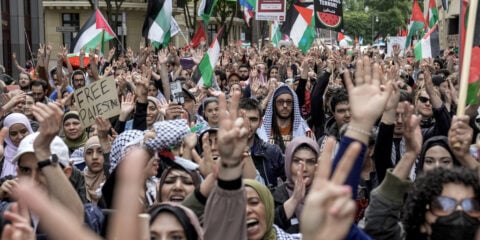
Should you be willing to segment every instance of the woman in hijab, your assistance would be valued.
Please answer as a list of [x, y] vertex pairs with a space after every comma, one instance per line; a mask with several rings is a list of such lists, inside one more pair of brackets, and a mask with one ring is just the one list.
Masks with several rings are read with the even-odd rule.
[[84, 154], [83, 154], [87, 167], [84, 171], [85, 181], [86, 197], [88, 201], [94, 204], [97, 204], [99, 197], [99, 192], [101, 185], [105, 182], [106, 178], [103, 166], [104, 166], [104, 160], [103, 151], [98, 136], [93, 137], [89, 138], [84, 147]]
[[158, 121], [162, 121], [163, 119], [163, 117], [160, 111], [160, 107], [161, 103], [160, 100], [154, 97], [148, 96], [148, 103], [146, 120], [147, 124], [147, 130], [150, 129], [152, 129], [154, 123]]
[[16, 176], [16, 164], [12, 162], [17, 152], [17, 149], [22, 139], [33, 132], [31, 127], [30, 122], [27, 117], [23, 114], [19, 113], [12, 113], [5, 118], [3, 123], [4, 127], [8, 128], [8, 132], [5, 138], [4, 143], [4, 158], [1, 165], [1, 173], [0, 178], [11, 175], [12, 176]]
[[219, 115], [218, 110], [219, 112], [218, 98], [216, 97], [209, 97], [204, 100], [200, 108], [199, 109], [199, 113], [208, 123], [209, 127], [215, 128], [219, 126]]
[[195, 188], [199, 187], [201, 182], [201, 178], [198, 173], [194, 171], [190, 171], [178, 164], [172, 162], [171, 166], [164, 170], [161, 176], [159, 186], [157, 200], [159, 202], [175, 202], [180, 203], [191, 193], [195, 190]]
[[309, 137], [298, 137], [294, 139], [287, 145], [285, 153], [285, 171], [287, 179], [285, 183], [279, 186], [274, 192], [275, 206], [275, 223], [284, 230], [289, 233], [299, 233], [299, 221], [303, 206], [305, 196], [308, 194], [316, 169], [318, 156], [320, 151], [317, 143]]
[[191, 210], [178, 204], [172, 203], [162, 203], [152, 206], [148, 212], [150, 216], [150, 231], [151, 239], [175, 239], [198, 240], [203, 240], [203, 231], [197, 218]]
[[273, 197], [268, 188], [262, 184], [254, 180], [244, 179], [246, 197], [247, 197], [246, 221], [247, 225], [247, 236], [248, 240], [286, 240], [301, 239], [298, 235], [294, 234], [292, 235], [285, 232], [279, 227], [274, 224], [274, 202]]
[[69, 111], [64, 115], [63, 122], [63, 130], [65, 135], [64, 141], [69, 148], [70, 155], [77, 149], [83, 147], [88, 139], [88, 133], [82, 128], [78, 112], [74, 111]]
[[[148, 95], [147, 100], [147, 104], [146, 115], [140, 114], [136, 112], [135, 113], [134, 118], [128, 121], [127, 122], [125, 126], [125, 130], [130, 130], [134, 129], [141, 130], [148, 130], [152, 129], [154, 123], [159, 121], [163, 121], [165, 119], [164, 118], [160, 110], [160, 106], [161, 104], [160, 100], [154, 97]], [[138, 127], [142, 125], [144, 126], [142, 127]], [[140, 124], [143, 123], [147, 125]], [[146, 125], [146, 129], [144, 129], [145, 127]]]
[[444, 136], [437, 136], [430, 138], [423, 144], [421, 153], [420, 154], [418, 160], [417, 170], [416, 171], [417, 175], [423, 172], [427, 172], [436, 168], [441, 167], [449, 169], [453, 168], [455, 166], [461, 166], [460, 162], [456, 159], [448, 144], [448, 138]]

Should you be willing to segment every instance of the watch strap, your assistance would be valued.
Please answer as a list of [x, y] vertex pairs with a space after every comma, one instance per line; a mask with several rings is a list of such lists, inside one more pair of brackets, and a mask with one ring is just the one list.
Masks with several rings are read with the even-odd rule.
[[52, 165], [56, 166], [58, 162], [57, 156], [54, 154], [52, 154], [49, 158], [38, 162], [37, 165], [38, 169], [40, 170], [44, 168], [45, 167]]

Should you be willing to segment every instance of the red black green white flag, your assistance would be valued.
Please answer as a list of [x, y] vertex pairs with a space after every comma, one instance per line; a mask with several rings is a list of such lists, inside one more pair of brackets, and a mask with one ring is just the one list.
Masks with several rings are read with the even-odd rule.
[[315, 31], [314, 10], [312, 4], [306, 4], [298, 2], [291, 5], [287, 12], [286, 16], [286, 20], [283, 24], [281, 30], [282, 33], [289, 36], [289, 38], [293, 41], [294, 45], [301, 49], [305, 53], [311, 46], [315, 38]]
[[172, 34], [171, 30], [172, 24], [172, 0], [150, 0], [148, 6], [148, 10], [143, 26], [142, 32], [145, 37], [151, 41], [153, 45], [157, 48], [162, 47], [166, 47], [170, 41]]
[[87, 50], [91, 49], [95, 49], [99, 44], [102, 44], [110, 40], [115, 38], [116, 36], [112, 29], [109, 25], [107, 20], [103, 16], [99, 9], [96, 10], [85, 23], [77, 34], [70, 48], [71, 53], [79, 52], [82, 48]]
[[[466, 104], [474, 104], [478, 102], [477, 94], [479, 86], [480, 78], [480, 18], [478, 9], [470, 9], [468, 0], [463, 0], [462, 2], [460, 16], [460, 59], [463, 60], [463, 56], [465, 51], [465, 43], [468, 18], [468, 14], [476, 14], [476, 18], [474, 26], [473, 43], [471, 59], [470, 70], [468, 81], [468, 89], [467, 100]], [[462, 64], [460, 62], [460, 67]]]
[[213, 86], [214, 69], [219, 58], [220, 54], [221, 47], [220, 42], [221, 41], [224, 27], [222, 27], [217, 34], [210, 45], [209, 49], [200, 62], [198, 66], [200, 73], [201, 77], [199, 82], [203, 82], [203, 84], [207, 89]]
[[342, 1], [334, 0], [314, 0], [315, 22], [315, 27], [320, 28], [332, 30], [339, 32], [344, 32], [343, 25], [343, 14]]
[[408, 27], [408, 31], [405, 48], [409, 49], [412, 43], [412, 40], [415, 35], [420, 31], [422, 31], [424, 27], [426, 22], [421, 9], [417, 1], [418, 0], [414, 0], [412, 9], [412, 13]]

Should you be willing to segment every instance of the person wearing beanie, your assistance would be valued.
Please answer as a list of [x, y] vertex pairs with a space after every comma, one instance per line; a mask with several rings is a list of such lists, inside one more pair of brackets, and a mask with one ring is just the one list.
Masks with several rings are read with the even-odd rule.
[[69, 149], [70, 154], [74, 152], [77, 149], [84, 146], [84, 145], [88, 139], [88, 135], [86, 131], [82, 128], [78, 112], [74, 111], [69, 111], [64, 115], [63, 122], [64, 141], [67, 145]]
[[267, 106], [263, 120], [263, 123], [261, 127], [257, 132], [260, 138], [265, 141], [270, 143], [279, 145], [283, 152], [285, 151], [285, 147], [293, 138], [301, 136], [312, 136], [312, 132], [302, 117], [300, 111], [300, 107], [298, 103], [298, 99], [296, 94], [291, 88], [284, 84], [283, 84], [276, 89]]

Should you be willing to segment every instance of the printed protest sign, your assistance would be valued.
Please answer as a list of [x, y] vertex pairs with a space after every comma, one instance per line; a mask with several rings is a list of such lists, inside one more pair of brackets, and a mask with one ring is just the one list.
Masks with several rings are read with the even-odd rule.
[[256, 20], [279, 21], [285, 21], [286, 9], [286, 0], [257, 0], [256, 2], [257, 4], [255, 10], [256, 8], [256, 13], [255, 18]]
[[342, 0], [314, 0], [315, 22], [315, 27], [320, 28], [332, 30], [339, 32], [343, 32], [343, 17]]
[[81, 123], [83, 128], [89, 127], [95, 123], [96, 116], [102, 116], [105, 118], [109, 118], [120, 114], [120, 102], [118, 98], [115, 81], [113, 77], [109, 77], [97, 81], [74, 91], [74, 96], [75, 102], [79, 108], [79, 114]]

